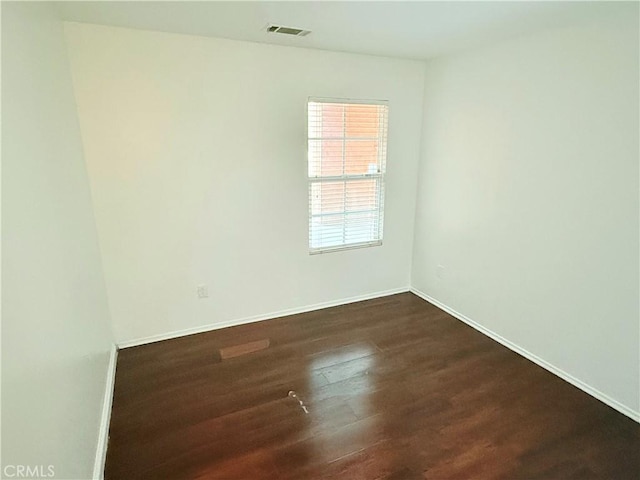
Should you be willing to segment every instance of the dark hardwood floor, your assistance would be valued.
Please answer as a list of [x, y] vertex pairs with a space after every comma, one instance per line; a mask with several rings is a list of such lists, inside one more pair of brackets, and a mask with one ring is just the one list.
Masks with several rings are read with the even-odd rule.
[[106, 469], [107, 480], [146, 478], [171, 479], [397, 479], [640, 479], [640, 425], [415, 296], [408, 293], [121, 350], [119, 354]]

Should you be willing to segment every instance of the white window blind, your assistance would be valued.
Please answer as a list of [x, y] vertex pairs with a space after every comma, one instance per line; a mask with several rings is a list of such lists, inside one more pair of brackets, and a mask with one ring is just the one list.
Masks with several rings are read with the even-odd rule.
[[374, 101], [347, 101], [311, 98], [308, 103], [308, 168], [309, 190], [309, 243], [310, 253], [315, 253], [364, 246], [381, 245], [383, 236], [384, 181], [386, 164], [388, 107], [386, 102]]

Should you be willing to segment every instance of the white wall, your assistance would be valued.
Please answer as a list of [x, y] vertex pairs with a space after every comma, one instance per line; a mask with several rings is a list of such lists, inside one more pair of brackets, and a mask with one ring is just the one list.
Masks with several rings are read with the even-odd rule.
[[[110, 306], [117, 340], [121, 342], [305, 306], [407, 287], [409, 283], [424, 78], [424, 63], [218, 39], [81, 24], [68, 23], [66, 33], [104, 263]], [[384, 246], [310, 256], [308, 250], [306, 159], [306, 101], [309, 96], [390, 100]], [[196, 299], [197, 284], [209, 285], [209, 299]]]
[[92, 475], [112, 337], [109, 325], [108, 308], [90, 196], [62, 27], [51, 6], [43, 3], [14, 3], [2, 2], [2, 285], [2, 476], [16, 473], [9, 465], [24, 464], [32, 468], [53, 465], [56, 478], [88, 478]]
[[[480, 50], [428, 62], [425, 91], [423, 140], [417, 205], [412, 283], [414, 287], [636, 412], [639, 408], [639, 235], [638, 4], [629, 3], [625, 17], [601, 18], [597, 23], [541, 33]], [[444, 267], [441, 280], [436, 270], [439, 264]]]

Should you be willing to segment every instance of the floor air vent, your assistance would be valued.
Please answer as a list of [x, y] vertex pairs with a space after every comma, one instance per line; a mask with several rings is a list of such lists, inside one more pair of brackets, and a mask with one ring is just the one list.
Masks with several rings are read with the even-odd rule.
[[225, 360], [249, 354], [257, 352], [269, 348], [270, 344], [270, 339], [264, 339], [245, 343], [240, 345], [236, 345], [222, 348], [219, 350], [220, 358], [223, 360]]

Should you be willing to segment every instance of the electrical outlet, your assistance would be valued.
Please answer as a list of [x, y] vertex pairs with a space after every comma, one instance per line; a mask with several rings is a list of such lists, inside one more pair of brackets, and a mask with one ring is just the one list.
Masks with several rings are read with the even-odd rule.
[[445, 275], [445, 270], [444, 266], [440, 265], [439, 264], [436, 268], [436, 275], [438, 279], [443, 280]]
[[209, 295], [208, 291], [208, 287], [205, 285], [198, 285], [197, 288], [197, 294], [198, 298], [207, 298]]

